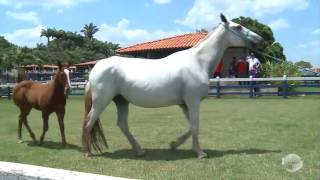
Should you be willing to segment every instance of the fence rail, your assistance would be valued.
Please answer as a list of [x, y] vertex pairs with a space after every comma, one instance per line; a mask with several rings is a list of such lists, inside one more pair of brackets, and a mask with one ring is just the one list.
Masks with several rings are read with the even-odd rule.
[[[283, 77], [261, 78], [255, 78], [251, 77], [247, 78], [220, 78], [218, 77], [214, 79], [210, 79], [210, 86], [209, 95], [213, 95], [219, 98], [223, 95], [248, 95], [251, 99], [255, 96], [268, 95], [275, 95], [282, 96], [286, 98], [291, 95], [320, 94], [320, 77], [287, 77], [285, 74]], [[301, 90], [296, 92], [297, 88], [305, 88], [310, 90], [310, 88], [316, 88], [311, 91]]]
[[[267, 95], [273, 95], [282, 96], [285, 98], [292, 95], [299, 95], [320, 94], [320, 77], [292, 77], [282, 76], [284, 77], [260, 78], [220, 78], [210, 79], [209, 84], [210, 88], [208, 94], [211, 96], [215, 96], [219, 98], [225, 95], [246, 95], [252, 98], [256, 96]], [[12, 94], [12, 90], [15, 84], [13, 83], [9, 83], [0, 85], [0, 96], [5, 97], [11, 98]], [[72, 90], [71, 95], [83, 95], [86, 82], [71, 82], [73, 91]], [[297, 91], [297, 88], [305, 88], [302, 90]]]

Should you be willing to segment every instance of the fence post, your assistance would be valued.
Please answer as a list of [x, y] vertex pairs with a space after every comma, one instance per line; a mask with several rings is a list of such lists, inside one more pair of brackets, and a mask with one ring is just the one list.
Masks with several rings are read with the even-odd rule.
[[216, 77], [217, 83], [216, 88], [217, 94], [217, 98], [220, 98], [221, 94], [220, 93], [220, 87], [221, 89], [220, 84], [220, 77], [218, 76]]
[[9, 82], [9, 75], [7, 70], [6, 74], [7, 88], [7, 96], [10, 101], [11, 97]]
[[250, 79], [250, 88], [249, 97], [252, 98], [253, 98], [254, 94], [253, 93], [253, 88], [254, 90], [253, 85], [253, 76], [250, 75], [249, 77]]
[[284, 84], [283, 85], [283, 98], [287, 98], [288, 94], [288, 84], [287, 75], [283, 75]]

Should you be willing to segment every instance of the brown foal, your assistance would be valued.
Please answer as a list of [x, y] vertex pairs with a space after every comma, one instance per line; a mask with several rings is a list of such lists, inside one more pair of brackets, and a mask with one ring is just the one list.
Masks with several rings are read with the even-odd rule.
[[[13, 89], [13, 98], [14, 102], [20, 110], [19, 122], [18, 127], [18, 139], [19, 143], [23, 143], [21, 131], [23, 123], [27, 129], [34, 143], [38, 143], [37, 142], [36, 138], [29, 125], [27, 119], [27, 117], [30, 112], [32, 108], [42, 111], [43, 127], [43, 131], [39, 141], [40, 146], [43, 142], [45, 134], [49, 128], [48, 123], [49, 115], [54, 112], [56, 113], [58, 119], [61, 135], [62, 141], [62, 145], [66, 145], [66, 141], [64, 129], [64, 120], [66, 99], [69, 91], [71, 87], [69, 75], [69, 70], [62, 67], [61, 63], [58, 63], [59, 68], [53, 80], [49, 81], [46, 85], [38, 82], [27, 80], [19, 82]], [[19, 77], [16, 79], [21, 80]]]

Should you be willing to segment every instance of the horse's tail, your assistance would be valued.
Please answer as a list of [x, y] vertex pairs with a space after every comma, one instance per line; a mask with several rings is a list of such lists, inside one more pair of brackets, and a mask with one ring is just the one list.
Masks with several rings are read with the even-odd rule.
[[97, 151], [101, 153], [103, 148], [104, 147], [108, 148], [107, 142], [99, 119], [96, 120], [93, 125], [93, 126], [89, 133], [87, 125], [89, 121], [89, 117], [88, 116], [92, 106], [92, 95], [90, 86], [90, 82], [88, 82], [86, 86], [85, 95], [85, 109], [83, 126], [82, 137], [82, 142], [84, 149], [88, 152], [86, 153], [91, 153], [91, 148], [92, 146], [95, 151]]

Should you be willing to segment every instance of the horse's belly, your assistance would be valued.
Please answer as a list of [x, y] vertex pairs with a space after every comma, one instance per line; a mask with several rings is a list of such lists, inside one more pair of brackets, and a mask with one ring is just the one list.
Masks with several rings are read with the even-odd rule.
[[138, 106], [145, 107], [151, 107], [149, 108], [158, 107], [163, 107], [172, 105], [176, 105], [183, 104], [183, 101], [181, 95], [173, 92], [165, 93], [167, 92], [155, 91], [143, 91], [139, 90], [141, 91], [130, 91], [127, 93], [123, 93], [122, 96], [123, 96], [131, 103]]

